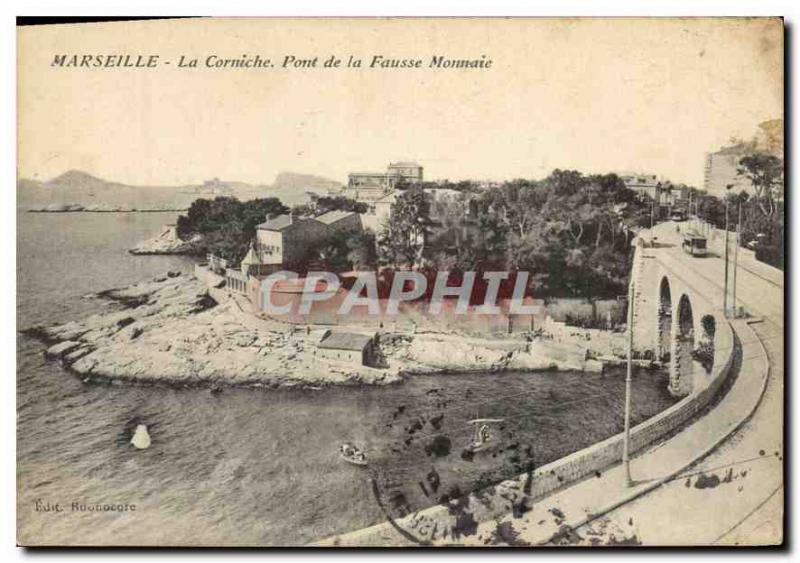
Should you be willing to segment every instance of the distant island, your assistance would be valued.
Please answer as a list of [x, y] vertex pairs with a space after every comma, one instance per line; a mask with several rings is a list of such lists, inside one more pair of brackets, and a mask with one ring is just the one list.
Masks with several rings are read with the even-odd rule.
[[231, 196], [243, 200], [274, 196], [291, 205], [306, 203], [312, 193], [323, 194], [342, 185], [338, 182], [319, 176], [289, 172], [282, 172], [278, 174], [272, 184], [252, 184], [215, 178], [199, 184], [172, 186], [134, 186], [102, 179], [80, 170], [71, 170], [45, 182], [24, 178], [17, 179], [17, 204], [19, 209], [31, 212], [148, 212], [185, 211], [195, 199], [221, 196]]

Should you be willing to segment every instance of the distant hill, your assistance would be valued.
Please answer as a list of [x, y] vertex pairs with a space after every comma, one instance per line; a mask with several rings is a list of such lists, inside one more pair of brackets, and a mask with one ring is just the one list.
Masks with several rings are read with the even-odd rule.
[[23, 178], [19, 178], [17, 184], [17, 206], [23, 209], [36, 209], [72, 205], [93, 208], [116, 208], [130, 210], [186, 209], [195, 199], [222, 196], [232, 196], [244, 200], [262, 197], [277, 197], [289, 206], [309, 201], [308, 192], [325, 193], [328, 189], [340, 186], [338, 182], [317, 176], [287, 172], [279, 173], [272, 185], [256, 185], [240, 182], [215, 179], [196, 185], [172, 186], [135, 186], [109, 181], [79, 170], [70, 170], [46, 182]]
[[95, 190], [102, 190], [116, 186], [122, 186], [122, 184], [116, 184], [112, 182], [108, 182], [83, 171], [75, 170], [70, 170], [46, 182], [46, 186], [57, 189], [81, 191], [80, 190], [92, 191]]
[[281, 172], [276, 177], [272, 185], [274, 188], [283, 189], [320, 190], [325, 190], [339, 188], [343, 184], [323, 177], [313, 175], [288, 172]]

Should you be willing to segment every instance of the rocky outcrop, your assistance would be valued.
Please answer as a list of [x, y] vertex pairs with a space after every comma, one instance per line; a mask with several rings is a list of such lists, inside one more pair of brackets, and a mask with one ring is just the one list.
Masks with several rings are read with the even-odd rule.
[[547, 351], [553, 346], [530, 347], [523, 338], [505, 339], [476, 338], [448, 333], [379, 333], [378, 340], [381, 369], [321, 357], [317, 354], [318, 332], [254, 316], [224, 291], [213, 290], [217, 301], [210, 296], [208, 286], [196, 278], [172, 271], [151, 280], [126, 287], [100, 292], [95, 296], [109, 301], [109, 311], [53, 327], [33, 327], [25, 332], [48, 343], [46, 356], [62, 363], [85, 380], [164, 383], [191, 386], [205, 385], [215, 388], [227, 385], [265, 387], [389, 384], [401, 381], [405, 375], [424, 373], [493, 372], [502, 370], [599, 369], [600, 363], [585, 359], [585, 352], [574, 362]]
[[73, 212], [84, 211], [84, 206], [80, 204], [70, 203], [65, 203], [61, 204], [53, 203], [39, 206], [34, 206], [29, 209], [30, 212], [50, 212], [54, 213], [63, 212]]
[[555, 369], [597, 372], [602, 370], [603, 363], [589, 358], [585, 349], [572, 344], [559, 344], [538, 340], [531, 342], [523, 339], [505, 338], [491, 339], [439, 333], [381, 337], [381, 348], [390, 365], [400, 365], [402, 373], [441, 373], [516, 371], [538, 371]]
[[59, 361], [86, 380], [164, 383], [192, 386], [203, 385], [214, 387], [229, 385], [264, 387], [387, 384], [401, 380], [396, 370], [383, 370], [342, 363], [326, 362], [315, 357], [313, 336], [289, 326], [258, 320], [242, 312], [233, 301], [219, 304], [210, 298], [204, 285], [175, 271], [154, 280], [97, 294], [115, 303], [111, 311], [53, 327], [36, 327], [25, 331], [50, 343], [45, 355]]
[[195, 235], [187, 241], [176, 237], [171, 237], [160, 235], [159, 236], [149, 239], [137, 245], [128, 251], [133, 254], [195, 254], [201, 252], [203, 239], [201, 235]]
[[[418, 334], [392, 347], [382, 345], [388, 358], [403, 366], [403, 371], [407, 373], [426, 373], [480, 371], [496, 371], [504, 369], [511, 352], [499, 346], [494, 346], [482, 339], [463, 337], [454, 337], [442, 334]], [[524, 347], [522, 340], [519, 345]]]

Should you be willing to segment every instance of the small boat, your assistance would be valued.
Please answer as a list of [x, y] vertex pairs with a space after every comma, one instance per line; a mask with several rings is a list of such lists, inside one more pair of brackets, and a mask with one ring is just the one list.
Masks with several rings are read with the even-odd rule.
[[365, 466], [368, 464], [365, 453], [356, 446], [348, 442], [341, 445], [339, 452], [341, 458], [349, 463], [360, 466]]
[[490, 419], [479, 418], [468, 421], [468, 424], [474, 425], [475, 431], [473, 441], [464, 450], [471, 453], [476, 453], [490, 449], [498, 445], [498, 442], [493, 434], [489, 430], [489, 424], [496, 423], [502, 423], [505, 419]]

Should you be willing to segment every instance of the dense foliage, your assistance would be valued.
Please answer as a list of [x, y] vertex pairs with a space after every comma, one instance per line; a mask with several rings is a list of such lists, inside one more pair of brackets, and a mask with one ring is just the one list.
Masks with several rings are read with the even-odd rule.
[[370, 231], [351, 232], [341, 230], [313, 249], [311, 257], [314, 267], [328, 271], [337, 272], [344, 272], [350, 270], [375, 270], [377, 262], [376, 235]]
[[198, 199], [192, 203], [186, 215], [181, 215], [177, 222], [178, 235], [183, 239], [187, 239], [196, 234], [203, 235], [203, 250], [235, 262], [240, 261], [244, 256], [250, 243], [254, 238], [257, 225], [264, 222], [267, 217], [289, 212], [289, 208], [282, 204], [280, 200], [275, 197], [250, 200], [243, 202], [231, 197], [218, 197], [214, 199]]
[[[631, 240], [637, 228], [651, 226], [652, 201], [627, 188], [617, 175], [584, 175], [576, 171], [556, 170], [543, 180], [517, 180], [482, 188], [475, 182], [406, 184], [401, 187], [389, 218], [378, 233], [337, 234], [313, 250], [313, 262], [335, 271], [378, 268], [461, 272], [465, 271], [516, 270], [531, 272], [530, 287], [537, 296], [614, 297], [625, 294], [630, 266]], [[737, 223], [741, 208], [741, 243], [754, 249], [758, 258], [783, 269], [784, 239], [783, 162], [776, 157], [757, 153], [740, 159], [739, 173], [751, 181], [755, 194], [740, 193], [718, 198], [692, 189], [690, 212], [722, 229], [725, 225], [726, 203], [731, 231]], [[198, 199], [178, 221], [178, 236], [203, 235], [206, 250], [235, 262], [243, 257], [259, 223], [268, 216], [290, 212], [276, 197], [243, 202], [225, 196], [212, 199]], [[366, 213], [367, 205], [340, 196], [315, 196], [309, 204], [294, 207], [294, 214], [316, 216], [334, 209]]]
[[309, 203], [297, 205], [292, 208], [292, 212], [297, 215], [316, 216], [326, 213], [330, 211], [339, 210], [360, 213], [366, 213], [368, 208], [365, 203], [341, 196], [321, 196], [317, 194], [311, 194], [311, 200]]
[[455, 182], [448, 180], [432, 182], [411, 182], [401, 179], [395, 186], [400, 190], [404, 190], [413, 188], [430, 189], [436, 189], [440, 190], [445, 189], [466, 193], [477, 192], [481, 190], [480, 186], [477, 182], [470, 180], [463, 180]]
[[650, 205], [636, 196], [616, 175], [583, 175], [578, 172], [557, 170], [543, 180], [515, 180], [475, 193], [427, 199], [420, 186], [413, 186], [399, 195], [390, 217], [381, 234], [379, 247], [381, 263], [391, 267], [455, 271], [478, 270], [522, 270], [532, 273], [532, 288], [538, 296], [563, 296], [606, 297], [624, 294], [628, 276], [632, 228], [650, 224]]

